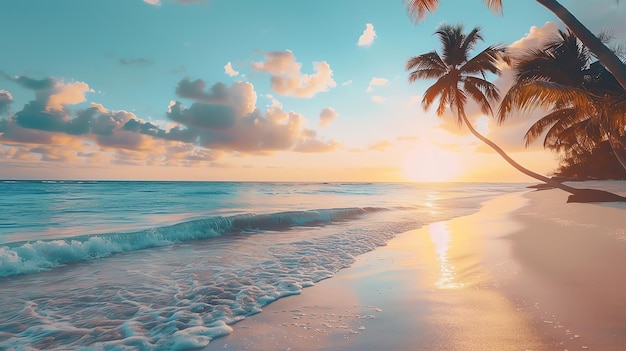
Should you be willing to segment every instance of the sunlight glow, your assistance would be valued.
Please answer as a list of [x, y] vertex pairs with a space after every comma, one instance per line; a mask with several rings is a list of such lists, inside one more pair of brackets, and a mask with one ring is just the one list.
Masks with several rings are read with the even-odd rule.
[[478, 132], [483, 135], [486, 135], [489, 131], [489, 122], [490, 118], [487, 116], [483, 115], [483, 116], [478, 117], [475, 122], [475, 127]]
[[442, 148], [431, 143], [419, 143], [413, 151], [408, 154], [404, 161], [403, 168], [403, 177], [409, 181], [420, 182], [444, 182], [455, 181], [461, 174], [463, 170], [462, 159], [459, 154]]
[[453, 289], [462, 288], [463, 284], [455, 281], [456, 272], [455, 267], [448, 259], [447, 253], [451, 239], [450, 235], [451, 233], [445, 222], [437, 222], [429, 225], [428, 230], [431, 240], [435, 246], [435, 251], [437, 255], [437, 260], [439, 264], [440, 272], [439, 278], [435, 284], [439, 289]]

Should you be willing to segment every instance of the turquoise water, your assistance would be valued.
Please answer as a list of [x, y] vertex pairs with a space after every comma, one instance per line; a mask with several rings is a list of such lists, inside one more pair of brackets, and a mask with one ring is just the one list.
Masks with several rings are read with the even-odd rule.
[[263, 306], [282, 297], [302, 293], [304, 289], [350, 265], [355, 257], [383, 245], [396, 234], [430, 223], [476, 212], [482, 201], [506, 193], [524, 191], [526, 184], [473, 183], [469, 184], [306, 183], [168, 182], [84, 182], [0, 181], [0, 349], [173, 350], [191, 349], [207, 345], [211, 339], [230, 333], [232, 324], [250, 315], [261, 312]]

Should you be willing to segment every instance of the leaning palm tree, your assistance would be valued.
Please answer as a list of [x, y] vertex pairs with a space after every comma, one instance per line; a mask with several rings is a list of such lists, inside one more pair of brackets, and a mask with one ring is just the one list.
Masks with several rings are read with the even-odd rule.
[[[466, 34], [462, 25], [455, 26], [444, 24], [435, 33], [438, 37], [442, 46], [442, 55], [434, 51], [410, 58], [407, 62], [405, 68], [410, 72], [408, 80], [412, 83], [419, 79], [436, 79], [435, 83], [427, 89], [422, 100], [423, 108], [428, 109], [438, 98], [437, 115], [441, 117], [448, 108], [456, 115], [459, 126], [465, 124], [473, 135], [493, 149], [511, 165], [521, 172], [554, 187], [560, 188], [574, 195], [568, 201], [588, 201], [583, 195], [583, 190], [571, 187], [529, 170], [520, 165], [509, 156], [496, 144], [479, 133], [473, 126], [466, 116], [465, 109], [469, 97], [477, 103], [484, 114], [494, 115], [490, 102], [500, 99], [499, 91], [495, 85], [486, 79], [487, 74], [499, 74], [498, 61], [502, 60], [509, 61], [503, 46], [495, 45], [489, 46], [475, 56], [470, 58], [470, 53], [479, 41], [483, 40], [479, 27], [475, 28]], [[590, 201], [607, 201], [595, 197]]]
[[528, 50], [515, 60], [514, 69], [516, 73], [514, 83], [502, 100], [497, 118], [501, 122], [515, 110], [526, 110], [541, 107], [549, 112], [533, 124], [524, 137], [527, 146], [544, 134], [544, 147], [557, 151], [564, 151], [572, 155], [582, 154], [590, 152], [604, 142], [608, 142], [620, 163], [626, 170], [626, 159], [620, 156], [621, 147], [617, 144], [625, 134], [626, 118], [626, 94], [613, 78], [599, 62], [592, 62], [592, 56], [587, 48], [570, 32], [560, 31], [558, 38], [537, 50]]
[[[605, 45], [601, 39], [597, 37], [587, 28], [571, 13], [556, 0], [535, 0], [540, 4], [546, 8], [559, 18], [574, 34], [600, 61], [616, 79], [624, 90], [626, 90], [626, 66], [612, 50]], [[439, 7], [439, 0], [403, 0], [412, 19], [419, 20], [425, 17], [427, 12], [432, 13]], [[498, 13], [502, 13], [502, 0], [483, 0], [489, 8]]]

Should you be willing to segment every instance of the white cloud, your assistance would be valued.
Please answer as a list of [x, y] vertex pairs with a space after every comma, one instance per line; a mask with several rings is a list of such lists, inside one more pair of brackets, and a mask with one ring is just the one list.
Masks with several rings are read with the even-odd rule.
[[0, 115], [1, 115], [9, 110], [9, 106], [12, 104], [13, 100], [11, 93], [5, 90], [0, 90]]
[[160, 0], [143, 0], [144, 2], [154, 6], [160, 6], [161, 4]]
[[54, 91], [48, 96], [48, 108], [56, 110], [62, 110], [65, 105], [76, 104], [86, 101], [85, 93], [93, 93], [94, 91], [90, 89], [87, 83], [81, 82], [74, 82], [68, 83], [58, 82], [55, 84]]
[[556, 39], [558, 35], [558, 24], [551, 22], [547, 22], [541, 27], [531, 26], [529, 32], [526, 36], [516, 41], [509, 45], [508, 49], [514, 52], [525, 52], [526, 50], [541, 47], [541, 45], [550, 40]]
[[373, 44], [374, 40], [377, 36], [374, 27], [371, 23], [367, 23], [365, 29], [362, 34], [359, 38], [358, 42], [358, 46], [370, 46]]
[[354, 82], [351, 80], [349, 80], [344, 82], [340, 85], [344, 86], [348, 86], [352, 84]]
[[301, 72], [302, 64], [297, 62], [295, 57], [290, 50], [280, 52], [276, 51], [265, 54], [266, 62], [252, 62], [252, 68], [258, 71], [268, 72], [272, 75], [271, 80], [271, 86], [274, 91], [280, 95], [307, 98], [314, 97], [317, 93], [327, 91], [332, 87], [336, 87], [336, 83], [332, 78], [333, 72], [329, 64], [325, 61], [317, 62], [313, 62], [314, 74], [305, 74]]
[[381, 96], [375, 95], [371, 97], [371, 99], [372, 101], [378, 103], [384, 103], [387, 99]]
[[337, 117], [340, 115], [335, 111], [335, 109], [331, 107], [330, 107], [322, 109], [322, 110], [319, 117], [320, 119], [320, 125], [323, 126], [327, 125], [329, 123]]
[[374, 77], [370, 80], [367, 90], [367, 92], [371, 92], [374, 88], [376, 86], [383, 86], [387, 84], [388, 82], [388, 80], [384, 78], [380, 78]]
[[236, 76], [240, 73], [239, 72], [233, 69], [231, 62], [227, 62], [227, 63], [224, 67], [225, 73], [231, 77]]
[[283, 107], [282, 103], [278, 100], [273, 96], [273, 95], [269, 94], [264, 95], [269, 99], [271, 100], [271, 105], [266, 106], [269, 108], [272, 108], [283, 109]]

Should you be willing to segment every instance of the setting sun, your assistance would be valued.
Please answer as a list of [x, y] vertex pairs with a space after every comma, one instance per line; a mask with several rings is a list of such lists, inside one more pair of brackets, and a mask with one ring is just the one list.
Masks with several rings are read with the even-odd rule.
[[444, 149], [431, 143], [419, 143], [407, 156], [404, 161], [403, 168], [403, 175], [408, 181], [423, 182], [445, 182], [457, 180], [461, 174], [463, 169], [463, 161], [460, 154]]

